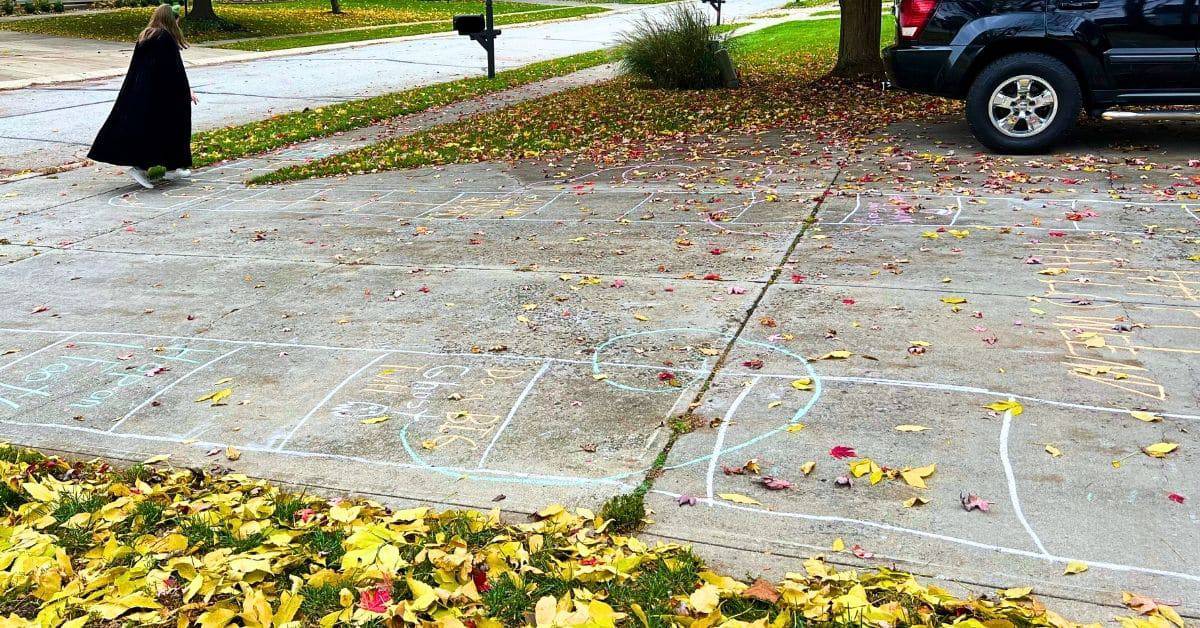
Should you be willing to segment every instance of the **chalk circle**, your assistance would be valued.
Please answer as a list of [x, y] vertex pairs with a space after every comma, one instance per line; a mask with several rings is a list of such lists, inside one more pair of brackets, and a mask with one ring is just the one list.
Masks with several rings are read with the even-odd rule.
[[[680, 159], [670, 159], [648, 162], [630, 166], [620, 166], [602, 169], [573, 178], [569, 182], [578, 182], [590, 179], [597, 180], [608, 175], [614, 182], [633, 183], [646, 183], [665, 180], [675, 176], [700, 175], [707, 174], [714, 177], [727, 178], [737, 177], [762, 181], [772, 177], [774, 173], [770, 167], [753, 161], [737, 159], [722, 158], [709, 161], [691, 161]], [[739, 170], [731, 174], [730, 170]]]
[[[723, 331], [698, 328], [669, 328], [656, 330], [634, 332], [613, 337], [597, 346], [591, 357], [592, 376], [610, 386], [629, 392], [656, 394], [679, 394], [682, 389], [701, 384], [709, 375], [730, 341], [737, 347], [746, 347], [775, 353], [796, 363], [795, 377], [807, 377], [812, 381], [814, 390], [810, 402], [796, 414], [789, 423], [796, 421], [812, 407], [821, 390], [821, 377], [804, 357], [784, 347], [775, 344], [738, 337]], [[738, 370], [726, 364], [724, 369], [734, 371]]]
[[[592, 374], [594, 378], [602, 376], [606, 384], [628, 392], [656, 394], [680, 394], [686, 388], [700, 385], [709, 375], [719, 356], [704, 356], [698, 349], [713, 348], [722, 351], [732, 341], [736, 348], [749, 348], [774, 353], [793, 361], [797, 367], [793, 377], [807, 377], [812, 383], [812, 393], [787, 421], [759, 433], [743, 441], [730, 443], [713, 453], [674, 464], [668, 468], [678, 468], [706, 462], [715, 455], [719, 457], [747, 447], [780, 433], [799, 421], [815, 406], [823, 391], [822, 378], [803, 356], [776, 344], [739, 337], [723, 331], [698, 328], [669, 328], [618, 335], [598, 345], [592, 357]], [[676, 385], [658, 377], [658, 372], [670, 371], [676, 375]], [[726, 364], [724, 370], [752, 376]], [[627, 478], [632, 474], [621, 474], [604, 479], [618, 480]], [[681, 356], [694, 356], [686, 360], [686, 367], [681, 364]], [[669, 367], [663, 364], [663, 357], [674, 363]]]

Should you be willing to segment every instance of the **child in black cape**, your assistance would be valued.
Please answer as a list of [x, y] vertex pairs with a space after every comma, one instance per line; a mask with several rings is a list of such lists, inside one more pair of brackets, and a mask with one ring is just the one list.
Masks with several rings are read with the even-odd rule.
[[110, 114], [97, 136], [88, 155], [93, 160], [118, 165], [130, 166], [129, 175], [145, 188], [153, 188], [147, 170], [160, 165], [168, 170], [165, 178], [172, 179], [189, 176], [192, 159], [190, 147], [191, 125], [191, 104], [198, 102], [189, 84], [179, 50], [187, 47], [171, 4], [162, 4], [155, 9], [148, 25], [139, 35], [126, 77]]

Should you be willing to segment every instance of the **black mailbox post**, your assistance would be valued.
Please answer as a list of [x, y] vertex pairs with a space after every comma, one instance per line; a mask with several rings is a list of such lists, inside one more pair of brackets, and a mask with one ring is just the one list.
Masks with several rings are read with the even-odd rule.
[[712, 6], [715, 10], [717, 15], [716, 20], [716, 25], [720, 26], [721, 22], [721, 9], [726, 0], [703, 0]]
[[488, 78], [495, 78], [495, 57], [494, 48], [495, 38], [500, 35], [501, 31], [494, 28], [493, 4], [492, 0], [485, 0], [485, 15], [458, 15], [453, 17], [453, 27], [461, 35], [467, 36], [481, 45], [487, 51], [488, 63]]

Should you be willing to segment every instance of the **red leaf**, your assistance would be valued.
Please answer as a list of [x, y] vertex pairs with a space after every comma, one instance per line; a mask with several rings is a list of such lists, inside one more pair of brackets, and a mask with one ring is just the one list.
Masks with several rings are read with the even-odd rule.
[[491, 587], [487, 580], [487, 573], [478, 567], [474, 567], [471, 572], [471, 575], [478, 592], [483, 593], [489, 591]]
[[781, 479], [768, 476], [763, 476], [760, 481], [763, 486], [770, 490], [784, 490], [789, 488], [792, 486], [791, 482]]
[[1168, 494], [1167, 498], [1172, 501], [1180, 504], [1184, 503], [1186, 499], [1183, 495], [1173, 492]]
[[391, 600], [391, 594], [389, 589], [385, 584], [381, 584], [373, 588], [364, 590], [360, 592], [359, 606], [365, 610], [377, 613], [383, 613], [387, 611], [387, 605]]
[[874, 558], [874, 553], [867, 551], [859, 545], [856, 544], [851, 547], [851, 551], [860, 559], [865, 559]]
[[854, 448], [845, 446], [838, 445], [830, 449], [830, 455], [836, 459], [856, 458], [857, 454]]
[[992, 503], [974, 494], [959, 495], [964, 510], [969, 511], [977, 509], [983, 512], [988, 512], [992, 504]]

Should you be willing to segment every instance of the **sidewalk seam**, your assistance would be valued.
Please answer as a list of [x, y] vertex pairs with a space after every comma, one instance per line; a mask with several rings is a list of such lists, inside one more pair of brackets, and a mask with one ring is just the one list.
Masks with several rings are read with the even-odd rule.
[[[768, 279], [762, 286], [754, 300], [747, 309], [744, 317], [720, 356], [687, 407], [686, 414], [699, 405], [743, 333], [770, 288], [776, 284], [792, 254], [811, 226], [816, 223], [816, 217], [836, 182], [843, 172], [840, 166], [818, 197], [812, 209], [795, 235]], [[667, 442], [657, 456], [655, 464], [647, 472], [645, 477], [635, 492], [646, 495], [664, 471], [666, 461], [679, 437], [679, 432], [672, 431]], [[714, 459], [720, 455], [715, 453]]]

